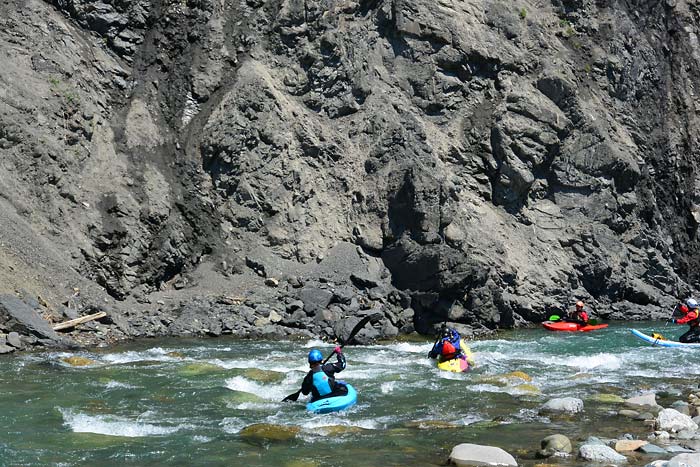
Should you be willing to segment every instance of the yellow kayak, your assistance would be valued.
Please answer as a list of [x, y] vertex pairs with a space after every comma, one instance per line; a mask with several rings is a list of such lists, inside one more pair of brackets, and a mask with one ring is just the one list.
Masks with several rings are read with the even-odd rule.
[[472, 352], [468, 347], [463, 345], [460, 339], [460, 345], [465, 355], [460, 357], [443, 361], [440, 356], [437, 361], [437, 367], [442, 370], [454, 372], [465, 372], [470, 370], [472, 365], [469, 363], [474, 361]]

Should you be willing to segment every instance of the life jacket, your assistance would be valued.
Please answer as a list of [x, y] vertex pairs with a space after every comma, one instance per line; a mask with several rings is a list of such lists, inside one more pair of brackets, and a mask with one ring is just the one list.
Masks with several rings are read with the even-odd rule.
[[700, 315], [697, 309], [692, 309], [686, 312], [681, 308], [681, 311], [685, 313], [685, 315], [683, 318], [676, 320], [676, 324], [688, 324], [692, 328], [696, 328], [700, 327]]
[[313, 373], [313, 384], [316, 389], [321, 397], [325, 396], [331, 393], [332, 389], [331, 382], [329, 377], [323, 370]]
[[449, 340], [444, 340], [443, 343], [441, 351], [441, 356], [442, 354], [443, 359], [447, 360], [451, 359], [455, 357], [457, 353], [457, 349], [455, 347]]

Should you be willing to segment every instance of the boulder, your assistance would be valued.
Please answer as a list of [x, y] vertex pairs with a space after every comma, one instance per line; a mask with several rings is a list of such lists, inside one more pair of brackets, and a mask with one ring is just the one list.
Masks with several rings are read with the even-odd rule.
[[12, 295], [4, 294], [0, 296], [0, 323], [5, 329], [24, 334], [32, 334], [38, 337], [56, 341], [61, 339], [52, 328], [47, 321], [42, 318], [37, 312], [20, 299]]
[[584, 407], [581, 399], [570, 397], [563, 398], [557, 398], [549, 400], [541, 407], [540, 412], [543, 413], [557, 412], [574, 413], [582, 412]]
[[656, 418], [656, 423], [657, 429], [673, 432], [678, 432], [684, 430], [690, 430], [694, 431], [698, 429], [698, 425], [687, 415], [681, 413], [674, 409], [668, 408], [660, 411]]
[[517, 463], [512, 455], [500, 448], [466, 443], [463, 443], [453, 447], [449, 459], [450, 465], [463, 466], [512, 466], [517, 467]]
[[618, 464], [627, 462], [627, 458], [624, 456], [618, 453], [613, 449], [604, 445], [583, 444], [579, 449], [579, 457], [586, 460], [596, 462]]
[[299, 299], [304, 303], [304, 309], [309, 316], [314, 316], [321, 311], [327, 308], [333, 297], [333, 293], [329, 290], [311, 286], [305, 286], [299, 292]]
[[545, 458], [550, 457], [558, 453], [564, 453], [568, 454], [572, 452], [572, 446], [570, 440], [565, 436], [560, 434], [556, 434], [545, 437], [541, 442], [541, 449], [537, 452], [537, 456]]
[[3, 354], [10, 353], [15, 351], [15, 348], [4, 344], [0, 344], [0, 354]]

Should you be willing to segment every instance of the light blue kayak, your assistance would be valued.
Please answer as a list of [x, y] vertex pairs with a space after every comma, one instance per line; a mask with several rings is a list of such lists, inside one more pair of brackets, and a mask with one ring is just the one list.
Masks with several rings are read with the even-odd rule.
[[307, 403], [306, 407], [308, 411], [315, 413], [328, 413], [343, 410], [348, 408], [355, 404], [357, 400], [357, 393], [352, 385], [346, 383], [348, 391], [347, 395], [326, 398]]
[[695, 347], [700, 348], [700, 343], [683, 343], [681, 342], [668, 340], [664, 338], [656, 337], [645, 334], [635, 329], [631, 329], [632, 334], [641, 339], [655, 346], [664, 347]]

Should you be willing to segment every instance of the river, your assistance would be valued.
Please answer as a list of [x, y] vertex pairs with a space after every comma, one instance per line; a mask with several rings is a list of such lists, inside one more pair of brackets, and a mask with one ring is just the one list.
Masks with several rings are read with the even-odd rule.
[[[662, 330], [664, 323], [639, 323], [612, 323], [608, 329], [587, 333], [561, 333], [529, 328], [499, 333], [495, 338], [470, 342], [478, 367], [467, 375], [439, 371], [426, 356], [432, 342], [422, 339], [346, 348], [348, 367], [341, 377], [357, 387], [359, 403], [344, 413], [321, 415], [306, 414], [303, 403], [280, 403], [284, 396], [297, 390], [306, 370], [306, 353], [316, 345], [327, 355], [333, 346], [319, 342], [281, 342], [222, 339], [163, 339], [139, 341], [107, 349], [27, 354], [0, 359], [0, 465], [16, 466], [212, 466], [355, 467], [444, 465], [453, 445], [468, 442], [502, 447], [517, 458], [520, 465], [531, 466], [539, 462], [532, 457], [542, 438], [555, 432], [569, 436], [575, 445], [588, 436], [615, 437], [628, 433], [645, 438], [649, 428], [616, 415], [619, 406], [595, 401], [596, 394], [614, 394], [626, 398], [650, 389], [661, 391], [664, 406], [696, 386], [700, 370], [695, 352], [651, 347], [628, 333], [632, 326], [644, 331]], [[551, 418], [538, 414], [538, 409], [548, 398], [570, 396], [584, 399], [585, 412], [576, 416]], [[247, 436], [245, 428], [255, 424], [271, 424], [283, 440]], [[87, 358], [85, 366], [73, 366], [64, 360], [76, 356]], [[681, 327], [671, 325], [663, 330], [669, 337], [681, 334]], [[580, 465], [573, 459], [558, 462], [562, 465]]]

